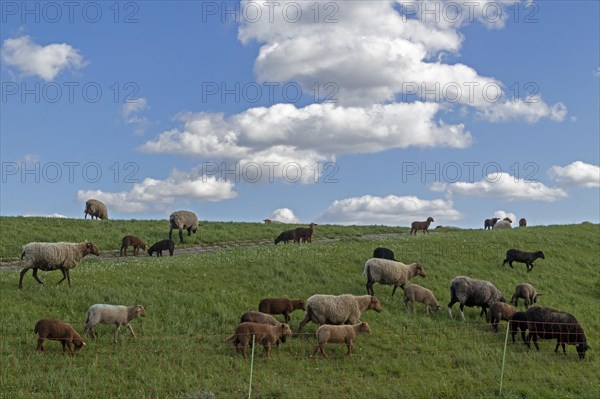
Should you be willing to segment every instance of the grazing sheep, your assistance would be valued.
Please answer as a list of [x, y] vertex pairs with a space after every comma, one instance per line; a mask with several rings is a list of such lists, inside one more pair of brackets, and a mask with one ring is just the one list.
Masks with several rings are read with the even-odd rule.
[[426, 307], [426, 314], [429, 314], [431, 308], [436, 312], [441, 307], [437, 301], [433, 293], [428, 289], [416, 284], [411, 284], [406, 286], [404, 290], [404, 301], [405, 305], [408, 309], [409, 302], [412, 303], [413, 312], [415, 312], [415, 302], [423, 303]]
[[38, 334], [38, 338], [37, 351], [44, 353], [43, 342], [47, 339], [54, 340], [58, 340], [61, 342], [64, 352], [67, 346], [71, 355], [74, 355], [74, 349], [79, 349], [86, 345], [79, 334], [75, 331], [71, 325], [56, 319], [40, 319], [35, 325], [34, 332]]
[[521, 331], [521, 335], [524, 345], [527, 341], [525, 333], [528, 328], [527, 317], [525, 312], [515, 312], [509, 319], [509, 326], [512, 337], [512, 342], [515, 343], [515, 337], [519, 328]]
[[99, 323], [106, 324], [110, 324], [114, 323], [116, 328], [113, 342], [118, 343], [118, 337], [120, 326], [125, 325], [129, 330], [134, 338], [136, 337], [130, 322], [138, 316], [146, 317], [146, 311], [142, 305], [126, 306], [120, 305], [94, 304], [88, 310], [86, 323], [84, 333], [89, 333], [94, 339], [98, 336], [94, 330], [95, 325]]
[[484, 228], [485, 230], [490, 229], [492, 229], [495, 224], [501, 219], [499, 218], [493, 218], [489, 219], [485, 219], [484, 224]]
[[[272, 316], [261, 312], [253, 311], [246, 311], [241, 317], [240, 323], [246, 322], [250, 322], [262, 324], [266, 324], [276, 326], [283, 324], [278, 321]], [[286, 342], [286, 337], [282, 336], [279, 341], [275, 342], [279, 346], [279, 342], [284, 343]]]
[[511, 229], [512, 227], [512, 220], [509, 218], [507, 217], [497, 222], [493, 225], [493, 229]]
[[373, 254], [373, 258], [387, 259], [390, 260], [396, 261], [395, 256], [393, 251], [387, 248], [381, 247], [379, 247], [374, 250]]
[[533, 303], [537, 303], [537, 299], [540, 294], [538, 294], [533, 286], [527, 283], [523, 283], [516, 286], [515, 291], [510, 301], [512, 303], [514, 303], [515, 307], [518, 306], [518, 299], [523, 297], [526, 309]]
[[138, 237], [130, 235], [122, 237], [122, 245], [120, 251], [120, 256], [127, 256], [126, 252], [129, 246], [133, 246], [135, 256], [139, 256], [139, 250], [141, 249], [145, 251], [147, 249], [147, 245]]
[[308, 228], [299, 227], [294, 230], [294, 242], [297, 243], [304, 242], [308, 242], [308, 243], [312, 242], [312, 236], [314, 233], [315, 227], [318, 225], [314, 223], [311, 223]]
[[24, 245], [22, 250], [21, 259], [25, 259], [25, 266], [20, 273], [19, 288], [23, 288], [22, 280], [24, 276], [29, 269], [33, 269], [33, 276], [39, 284], [45, 284], [37, 277], [38, 269], [45, 271], [62, 270], [63, 277], [58, 284], [67, 279], [69, 287], [71, 287], [70, 269], [75, 268], [80, 262], [82, 258], [90, 254], [99, 256], [99, 251], [95, 244], [86, 241], [81, 243], [64, 243], [66, 242], [50, 243], [34, 242]]
[[525, 218], [521, 218], [519, 221], [519, 227], [525, 227], [527, 226], [527, 222]]
[[431, 217], [427, 217], [429, 218], [425, 221], [420, 221], [422, 222], [416, 221], [412, 222], [411, 226], [411, 230], [409, 234], [412, 234], [416, 235], [418, 230], [423, 230], [424, 234], [426, 233], [429, 234], [429, 233], [428, 229], [430, 225], [435, 220]]
[[295, 230], [289, 230], [281, 233], [274, 241], [275, 245], [282, 241], [287, 244], [287, 242], [295, 239]]
[[453, 318], [451, 308], [456, 302], [460, 303], [460, 310], [462, 319], [465, 320], [464, 311], [464, 306], [473, 307], [478, 306], [482, 308], [480, 316], [485, 314], [487, 321], [487, 309], [495, 302], [506, 302], [501, 292], [489, 281], [473, 279], [465, 276], [458, 276], [452, 280], [450, 289], [451, 299], [448, 305], [448, 313], [450, 318]]
[[501, 302], [496, 302], [491, 305], [490, 310], [490, 322], [495, 332], [498, 332], [498, 327], [499, 321], [504, 320], [508, 321], [511, 316], [518, 310], [511, 305]]
[[158, 258], [158, 256], [162, 256], [162, 251], [164, 250], [168, 250], [171, 257], [172, 255], [173, 257], [174, 249], [175, 245], [173, 241], [169, 239], [165, 239], [167, 240], [162, 240], [155, 243], [148, 249], [148, 253], [151, 257], [155, 251], [156, 252]]
[[584, 359], [586, 351], [591, 348], [587, 344], [586, 336], [581, 326], [574, 316], [569, 313], [554, 309], [537, 306], [533, 306], [525, 311], [528, 323], [528, 327], [529, 333], [527, 337], [527, 346], [530, 348], [531, 337], [536, 348], [539, 352], [539, 347], [537, 343], [537, 339], [557, 339], [555, 350], [556, 353], [560, 344], [566, 356], [566, 351], [565, 344], [575, 345], [580, 359]]
[[102, 202], [98, 200], [94, 199], [90, 199], [86, 202], [86, 206], [84, 212], [84, 219], [86, 219], [88, 214], [92, 219], [96, 218], [99, 219], [104, 219], [108, 220], [108, 213], [106, 205]]
[[255, 337], [255, 342], [263, 345], [266, 356], [270, 358], [270, 349], [272, 344], [280, 340], [284, 343], [284, 338], [291, 336], [291, 330], [287, 324], [280, 324], [276, 326], [265, 324], [246, 322], [241, 322], [236, 328], [234, 334], [226, 338], [225, 341], [232, 340], [238, 353], [241, 347], [243, 358], [247, 359], [247, 348], [252, 341], [253, 334]]
[[260, 301], [259, 306], [259, 311], [263, 313], [274, 314], [283, 314], [285, 319], [285, 323], [288, 323], [290, 319], [289, 314], [295, 310], [300, 309], [305, 310], [305, 304], [304, 300], [299, 299], [279, 298], [265, 298]]
[[367, 278], [366, 288], [369, 295], [374, 295], [373, 285], [377, 282], [383, 285], [393, 285], [392, 297], [399, 286], [403, 289], [410, 279], [416, 276], [426, 277], [426, 273], [422, 265], [418, 263], [414, 263], [407, 265], [403, 263], [385, 259], [371, 258], [365, 264], [363, 273]]
[[189, 211], [181, 210], [172, 213], [169, 219], [170, 223], [169, 238], [170, 240], [172, 237], [172, 233], [173, 229], [178, 229], [181, 243], [183, 243], [183, 237], [182, 230], [185, 229], [188, 231], [188, 236], [191, 236], [192, 232], [195, 234], [199, 225], [197, 215]]
[[311, 356], [313, 359], [318, 350], [324, 357], [328, 357], [324, 351], [325, 344], [329, 342], [340, 343], [346, 343], [348, 350], [347, 355], [350, 356], [353, 350], [353, 344], [358, 334], [362, 333], [371, 334], [371, 328], [367, 322], [363, 322], [351, 325], [330, 325], [326, 324], [319, 327], [316, 332], [317, 344]]
[[347, 294], [337, 296], [331, 295], [317, 295], [310, 296], [306, 302], [306, 310], [305, 317], [298, 327], [298, 334], [300, 334], [305, 325], [311, 321], [319, 325], [328, 324], [338, 325], [345, 324], [355, 324], [360, 322], [360, 318], [363, 312], [372, 309], [379, 313], [382, 309], [381, 304], [375, 296], [366, 295], [358, 296]]
[[532, 252], [527, 252], [516, 249], [509, 249], [506, 253], [506, 257], [503, 263], [503, 267], [507, 262], [511, 268], [513, 267], [512, 262], [517, 261], [515, 262], [525, 263], [527, 267], [527, 272], [531, 271], [533, 267], [533, 263], [537, 258], [545, 259], [545, 255], [542, 251]]

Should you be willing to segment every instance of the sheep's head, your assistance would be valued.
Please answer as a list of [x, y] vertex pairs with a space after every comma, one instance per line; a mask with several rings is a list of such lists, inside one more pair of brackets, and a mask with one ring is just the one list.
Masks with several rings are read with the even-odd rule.
[[139, 316], [145, 317], [146, 316], [146, 312], [145, 308], [141, 305], [135, 305], [136, 311], [136, 315]]
[[304, 300], [296, 300], [294, 304], [295, 309], [299, 309], [306, 310], [306, 305]]
[[576, 347], [576, 349], [580, 359], [582, 360], [585, 358], [585, 354], [587, 350], [591, 349], [591, 347], [584, 342], [582, 343], [578, 343]]
[[379, 300], [375, 296], [371, 296], [369, 307], [368, 309], [372, 309], [379, 313], [382, 309], [382, 306]]
[[500, 218], [494, 218], [490, 219], [492, 220], [492, 225], [494, 224], [500, 220]]
[[428, 217], [427, 222], [432, 223], [430, 222], [434, 222], [434, 219], [432, 217]]
[[358, 327], [358, 328], [357, 332], [362, 333], [370, 334], [371, 333], [371, 329], [368, 323], [366, 322], [361, 322]]
[[416, 266], [416, 275], [418, 275], [422, 277], [426, 277], [426, 273], [424, 268], [421, 264], [417, 263]]
[[502, 220], [509, 222], [510, 223], [512, 223], [512, 220], [510, 218], [506, 217]]
[[545, 259], [545, 256], [543, 252], [542, 251], [538, 251], [537, 253], [536, 251], [536, 255], [538, 258]]
[[94, 244], [90, 242], [86, 242], [85, 249], [85, 254], [92, 254], [98, 256], [100, 256], [99, 250], [97, 246]]
[[[280, 333], [281, 337], [287, 337], [291, 336], [292, 333], [290, 327], [289, 329], [289, 325], [285, 323], [283, 323], [279, 326], [280, 330]], [[282, 342], [284, 342], [283, 339]]]

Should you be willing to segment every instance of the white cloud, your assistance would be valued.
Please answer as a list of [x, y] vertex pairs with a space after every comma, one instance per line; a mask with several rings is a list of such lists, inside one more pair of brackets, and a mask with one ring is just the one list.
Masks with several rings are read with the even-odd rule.
[[447, 184], [436, 184], [431, 187], [433, 191], [445, 191], [448, 196], [455, 197], [490, 198], [501, 201], [534, 201], [553, 202], [567, 196], [566, 192], [560, 188], [552, 188], [545, 186], [542, 182], [528, 181], [514, 177], [504, 172], [498, 173], [489, 173], [482, 181], [476, 182], [459, 182]]
[[2, 60], [7, 66], [12, 66], [18, 68], [21, 74], [25, 76], [38, 76], [47, 81], [51, 81], [63, 70], [68, 68], [77, 69], [84, 67], [87, 63], [77, 49], [65, 43], [56, 43], [42, 46], [33, 42], [29, 36], [23, 36], [16, 38], [11, 38], [4, 40], [0, 52]]
[[216, 157], [240, 160], [244, 162], [298, 162], [306, 168], [319, 161], [332, 161], [336, 154], [353, 153], [372, 153], [395, 148], [420, 147], [445, 147], [464, 148], [470, 145], [471, 137], [462, 124], [450, 125], [434, 119], [441, 106], [433, 103], [414, 102], [409, 104], [400, 103], [367, 107], [345, 107], [333, 104], [314, 104], [301, 108], [288, 104], [277, 104], [270, 107], [258, 107], [227, 117], [222, 114], [210, 113], [184, 114], [179, 117], [183, 124], [182, 129], [173, 129], [162, 133], [154, 140], [148, 141], [139, 148], [143, 151], [157, 153], [172, 153], [191, 156]]
[[359, 197], [355, 197], [334, 201], [318, 219], [328, 223], [351, 224], [359, 224], [409, 225], [416, 220], [425, 220], [430, 216], [434, 218], [437, 224], [460, 219], [461, 214], [453, 208], [452, 202], [440, 199], [434, 200], [425, 200], [412, 196], [399, 196], [391, 195], [384, 197], [367, 195]]
[[596, 77], [600, 77], [600, 67], [598, 67], [594, 72], [594, 74]]
[[149, 108], [148, 104], [147, 99], [142, 97], [134, 100], [128, 101], [124, 103], [121, 109], [121, 114], [124, 122], [128, 124], [132, 124], [136, 125], [134, 132], [134, 134], [139, 135], [144, 133], [146, 128], [150, 124], [149, 120], [145, 117], [138, 115]]
[[25, 214], [21, 216], [25, 217], [38, 217], [55, 218], [67, 218], [67, 216], [61, 214], [55, 213], [47, 215]]
[[583, 161], [576, 161], [564, 167], [558, 166], [554, 166], [550, 168], [548, 172], [552, 179], [556, 182], [557, 186], [566, 188], [571, 187], [596, 188], [600, 188], [600, 167], [582, 162]]
[[276, 209], [271, 215], [270, 219], [274, 221], [278, 221], [284, 223], [291, 223], [289, 224], [299, 223], [299, 220], [291, 209], [287, 208], [279, 208], [281, 209]]
[[146, 178], [141, 182], [133, 184], [132, 190], [114, 193], [97, 190], [78, 190], [77, 195], [77, 200], [84, 201], [90, 198], [95, 198], [105, 202], [109, 209], [124, 212], [144, 212], [151, 209], [164, 210], [176, 202], [195, 201], [203, 202], [210, 201], [218, 201], [236, 197], [237, 193], [233, 189], [233, 183], [226, 181], [220, 180], [213, 176], [203, 176], [196, 172], [188, 173], [173, 170], [167, 179], [161, 180]]
[[[259, 21], [242, 21], [237, 37], [244, 43], [255, 41], [262, 44], [253, 69], [260, 82], [277, 82], [296, 81], [308, 93], [314, 92], [315, 83], [322, 88], [331, 81], [338, 90], [333, 97], [345, 106], [369, 106], [376, 103], [386, 103], [413, 94], [427, 101], [462, 104], [481, 110], [480, 115], [500, 120], [525, 118], [529, 122], [544, 118], [562, 121], [566, 109], [563, 104], [548, 105], [539, 97], [539, 103], [521, 101], [517, 106], [509, 99], [502, 83], [494, 78], [479, 75], [472, 67], [461, 63], [447, 64], [442, 62], [444, 53], [458, 54], [464, 39], [459, 28], [472, 21], [479, 21], [489, 27], [501, 28], [510, 14], [508, 8], [515, 2], [484, 0], [467, 4], [458, 2], [437, 2], [354, 1], [336, 2], [335, 11], [315, 19], [315, 8], [324, 9], [328, 3], [284, 1], [278, 3], [281, 11], [287, 7], [300, 10], [301, 20], [292, 22], [283, 12], [270, 13], [269, 5], [249, 0], [244, 0], [241, 7], [252, 4], [252, 8], [260, 8], [263, 16]], [[453, 20], [450, 14], [456, 6], [460, 7], [459, 17]], [[332, 14], [338, 22], [326, 23], [327, 16]]]

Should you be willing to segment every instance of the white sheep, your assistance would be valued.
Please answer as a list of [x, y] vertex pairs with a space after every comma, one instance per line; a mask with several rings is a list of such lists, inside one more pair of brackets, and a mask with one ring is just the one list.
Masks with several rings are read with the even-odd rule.
[[340, 343], [346, 343], [348, 350], [347, 355], [350, 356], [353, 350], [353, 344], [358, 334], [363, 333], [370, 334], [371, 330], [369, 324], [365, 322], [361, 322], [353, 325], [332, 325], [326, 324], [319, 327], [316, 332], [317, 344], [311, 356], [312, 359], [319, 350], [324, 357], [328, 357], [324, 351], [325, 344], [329, 342]]
[[511, 229], [512, 227], [512, 220], [508, 217], [495, 223], [492, 228], [495, 229]]
[[413, 313], [415, 310], [415, 302], [423, 303], [426, 307], [426, 313], [429, 314], [431, 307], [435, 311], [439, 310], [440, 306], [435, 297], [433, 293], [428, 289], [416, 284], [411, 284], [406, 286], [404, 290], [404, 303], [408, 310], [408, 302], [412, 303]]
[[98, 219], [104, 219], [108, 220], [108, 213], [106, 205], [102, 202], [98, 200], [94, 199], [90, 199], [86, 202], [86, 206], [84, 212], [84, 219], [87, 218], [88, 213], [93, 220], [95, 216]]
[[418, 275], [426, 278], [426, 273], [422, 265], [418, 263], [413, 263], [409, 265], [399, 262], [386, 259], [374, 258], [370, 258], [365, 264], [363, 273], [367, 278], [366, 288], [369, 295], [374, 295], [373, 285], [377, 282], [383, 285], [394, 285], [392, 297], [399, 286], [403, 289], [410, 279]]
[[327, 324], [339, 325], [342, 324], [355, 324], [360, 322], [360, 318], [363, 312], [372, 309], [381, 313], [381, 304], [375, 296], [368, 295], [358, 296], [347, 294], [337, 296], [331, 295], [317, 295], [310, 296], [306, 302], [306, 310], [305, 317], [298, 327], [298, 334], [300, 334], [305, 325], [310, 321], [320, 325]]
[[199, 225], [197, 215], [190, 211], [181, 210], [172, 213], [169, 219], [170, 223], [169, 238], [170, 240], [172, 237], [172, 233], [173, 229], [178, 229], [181, 243], [183, 243], [183, 237], [182, 230], [185, 229], [188, 231], [188, 236], [191, 236], [192, 232], [195, 234]]
[[527, 283], [518, 284], [513, 295], [510, 302], [517, 306], [518, 306], [518, 299], [523, 297], [526, 309], [533, 303], [537, 303], [537, 299], [540, 294], [537, 293], [535, 289], [532, 285]]
[[81, 243], [68, 243], [64, 242], [52, 243], [33, 242], [24, 245], [22, 250], [21, 259], [25, 259], [25, 266], [20, 273], [19, 288], [23, 288], [22, 280], [24, 276], [29, 269], [33, 269], [33, 276], [39, 284], [45, 284], [37, 277], [38, 269], [45, 271], [61, 270], [63, 274], [63, 278], [57, 283], [59, 284], [66, 279], [70, 288], [71, 286], [70, 274], [69, 270], [76, 267], [80, 262], [82, 258], [90, 254], [99, 256], [99, 250], [95, 244], [86, 241]]
[[95, 304], [88, 309], [87, 318], [84, 333], [88, 333], [94, 338], [98, 337], [94, 329], [95, 325], [99, 323], [108, 324], [114, 323], [116, 327], [115, 331], [114, 342], [118, 341], [119, 328], [124, 324], [129, 330], [134, 338], [135, 334], [129, 322], [139, 316], [146, 317], [146, 311], [142, 305], [126, 306], [121, 305]]

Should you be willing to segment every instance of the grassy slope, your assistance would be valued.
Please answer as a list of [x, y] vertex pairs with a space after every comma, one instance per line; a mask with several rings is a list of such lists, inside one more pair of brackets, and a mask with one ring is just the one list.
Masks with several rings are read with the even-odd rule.
[[[0, 272], [0, 314], [2, 339], [0, 343], [0, 391], [7, 397], [48, 397], [186, 397], [241, 397], [247, 394], [249, 362], [244, 362], [223, 339], [232, 331], [242, 311], [255, 308], [262, 297], [283, 296], [306, 298], [315, 293], [365, 293], [362, 265], [378, 244], [393, 249], [400, 260], [423, 262], [429, 276], [413, 281], [432, 289], [442, 306], [442, 311], [428, 318], [419, 305], [416, 314], [408, 313], [401, 302], [401, 292], [391, 299], [391, 287], [375, 285], [375, 291], [385, 307], [381, 313], [368, 312], [361, 318], [371, 324], [373, 334], [358, 337], [353, 358], [345, 358], [343, 346], [331, 344], [326, 349], [333, 358], [309, 360], [314, 343], [312, 337], [292, 339], [274, 351], [271, 360], [257, 358], [254, 368], [253, 398], [373, 397], [476, 398], [497, 396], [504, 339], [504, 321], [499, 335], [491, 332], [490, 326], [478, 320], [478, 309], [467, 309], [467, 323], [446, 316], [450, 279], [461, 274], [493, 281], [508, 297], [519, 282], [531, 282], [542, 294], [539, 305], [556, 307], [573, 313], [584, 327], [592, 349], [584, 361], [579, 361], [573, 346], [567, 347], [567, 356], [553, 354], [554, 342], [541, 341], [541, 353], [527, 353], [522, 345], [509, 344], [503, 396], [513, 398], [596, 398], [600, 389], [599, 335], [600, 281], [598, 263], [600, 248], [600, 226], [594, 225], [536, 227], [506, 231], [460, 231], [424, 236], [370, 240], [347, 238], [337, 242], [238, 248], [192, 256], [166, 258], [88, 259], [72, 273], [74, 287], [46, 285], [39, 288], [28, 274], [23, 291], [17, 290], [18, 272]], [[132, 322], [139, 339], [133, 340], [124, 329], [120, 345], [111, 344], [112, 326], [98, 326], [99, 340], [88, 344], [76, 357], [61, 356], [58, 343], [46, 343], [48, 355], [36, 355], [33, 326], [40, 317], [57, 317], [74, 324], [79, 331], [84, 325], [86, 308], [95, 303], [145, 304], [149, 317]], [[500, 266], [507, 247], [544, 251], [547, 259], [538, 261], [530, 274], [521, 263], [513, 269]], [[59, 280], [60, 273], [42, 273], [41, 278], [51, 283]], [[292, 314], [291, 328], [295, 331], [302, 316], [300, 312]], [[304, 332], [313, 333], [317, 327], [309, 323]], [[55, 370], [69, 368], [69, 377]]]

